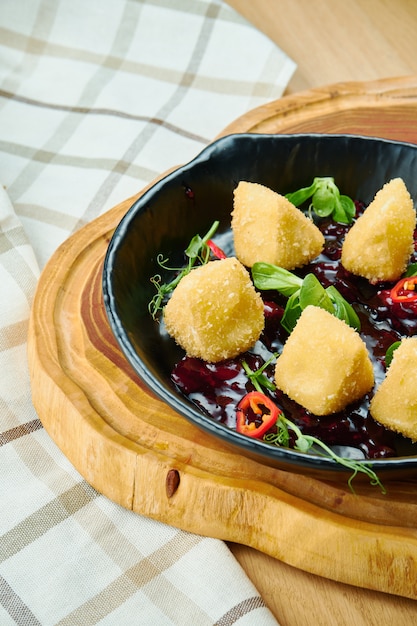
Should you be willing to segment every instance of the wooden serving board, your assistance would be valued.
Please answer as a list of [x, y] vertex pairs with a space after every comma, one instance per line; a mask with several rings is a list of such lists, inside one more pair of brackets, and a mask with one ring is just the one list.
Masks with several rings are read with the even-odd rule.
[[[105, 496], [126, 508], [185, 530], [250, 546], [304, 571], [357, 586], [417, 599], [417, 483], [411, 480], [386, 483], [387, 495], [365, 483], [356, 483], [357, 495], [353, 495], [343, 483], [337, 484], [274, 469], [244, 457], [183, 419], [145, 388], [123, 356], [110, 330], [102, 303], [101, 277], [104, 255], [115, 227], [137, 197], [126, 200], [76, 233], [59, 248], [42, 273], [33, 306], [29, 332], [29, 360], [34, 404], [46, 430], [84, 478]], [[417, 143], [417, 77], [367, 83], [338, 84], [281, 99], [254, 110], [230, 125], [222, 134], [233, 132], [343, 132], [400, 139]]]

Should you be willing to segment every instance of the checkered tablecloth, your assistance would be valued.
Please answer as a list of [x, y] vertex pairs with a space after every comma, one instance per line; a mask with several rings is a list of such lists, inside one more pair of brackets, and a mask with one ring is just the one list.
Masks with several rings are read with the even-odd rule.
[[277, 623], [223, 541], [193, 535], [132, 513], [101, 496], [78, 474], [44, 430], [32, 405], [26, 351], [28, 317], [39, 274], [56, 248], [79, 228], [138, 191], [167, 169], [190, 160], [226, 126], [249, 109], [281, 96], [296, 66], [279, 48], [220, 0], [0, 0], [0, 625], [134, 625], [272, 625]]

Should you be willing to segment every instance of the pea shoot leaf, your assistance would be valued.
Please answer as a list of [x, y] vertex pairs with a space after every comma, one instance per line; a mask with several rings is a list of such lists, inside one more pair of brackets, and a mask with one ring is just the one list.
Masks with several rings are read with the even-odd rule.
[[365, 461], [361, 461], [340, 456], [335, 452], [320, 439], [314, 436], [303, 434], [299, 427], [281, 412], [277, 421], [277, 433], [269, 433], [264, 436], [264, 441], [278, 446], [283, 448], [283, 440], [289, 441], [289, 431], [292, 431], [296, 437], [294, 445], [294, 449], [306, 454], [312, 449], [314, 449], [314, 453], [332, 459], [337, 463], [345, 467], [352, 472], [348, 480], [348, 485], [351, 491], [355, 493], [352, 482], [359, 473], [365, 474], [369, 479], [372, 486], [378, 486], [383, 494], [387, 494], [384, 486], [376, 473], [372, 468], [372, 463]]
[[322, 217], [331, 216], [333, 220], [346, 224], [350, 224], [353, 220], [355, 213], [355, 205], [352, 199], [345, 195], [341, 194], [332, 177], [315, 177], [311, 185], [290, 193], [285, 196], [290, 202], [299, 207], [311, 198], [311, 203], [310, 208], [317, 216]]
[[347, 302], [336, 288], [332, 285], [326, 288], [328, 294], [331, 299], [335, 309], [335, 314], [338, 318], [343, 320], [350, 326], [359, 331], [361, 327], [360, 320], [356, 312], [352, 306]]
[[170, 281], [163, 283], [160, 273], [151, 277], [150, 282], [156, 287], [156, 293], [148, 305], [148, 309], [153, 319], [157, 319], [158, 313], [162, 310], [164, 302], [167, 297], [175, 288], [183, 277], [189, 273], [194, 268], [196, 264], [204, 265], [210, 260], [210, 250], [207, 244], [218, 228], [219, 222], [215, 220], [205, 236], [196, 235], [192, 238], [185, 251], [188, 261], [186, 266], [181, 268], [173, 268], [168, 266], [168, 259], [164, 259], [162, 255], [158, 255], [157, 261], [161, 268], [176, 273], [175, 277]]
[[325, 288], [321, 284], [314, 274], [308, 273], [304, 279], [299, 294], [299, 303], [302, 310], [304, 310], [308, 305], [313, 304], [328, 311], [333, 314], [335, 310], [332, 301]]
[[310, 198], [314, 195], [317, 190], [317, 183], [315, 178], [314, 182], [308, 187], [301, 188], [295, 192], [289, 193], [285, 196], [290, 202], [296, 206], [300, 206]]
[[300, 290], [303, 280], [299, 277], [285, 269], [265, 262], [256, 262], [252, 268], [252, 275], [256, 280], [255, 286], [261, 290], [277, 290], [285, 296], [289, 297]]
[[281, 324], [285, 330], [289, 333], [293, 330], [302, 312], [299, 299], [300, 289], [299, 291], [291, 295], [287, 302], [284, 312], [284, 314], [281, 320]]
[[407, 269], [404, 276], [409, 277], [417, 275], [417, 263], [411, 263], [407, 268]]
[[336, 288], [332, 285], [325, 289], [315, 275], [311, 273], [307, 274], [303, 279], [280, 267], [262, 262], [254, 264], [252, 268], [252, 278], [256, 287], [261, 290], [275, 290], [288, 298], [281, 324], [290, 334], [303, 310], [309, 305], [317, 306], [326, 310], [359, 331], [360, 327], [360, 320], [351, 304], [346, 301]]
[[[372, 464], [365, 461], [360, 461], [339, 456], [339, 455], [321, 440], [314, 436], [310, 435], [305, 435], [297, 425], [292, 421], [281, 411], [276, 423], [276, 432], [270, 432], [264, 435], [263, 440], [268, 443], [281, 447], [287, 448], [291, 448], [291, 440], [290, 431], [294, 432], [295, 440], [292, 448], [303, 453], [308, 453], [313, 449], [314, 453], [332, 459], [337, 463], [345, 467], [352, 472], [348, 480], [348, 485], [351, 491], [355, 494], [352, 484], [353, 479], [360, 473], [364, 474], [369, 478], [371, 485], [380, 487], [382, 493], [386, 495], [386, 490], [376, 473], [372, 468]], [[265, 368], [279, 358], [279, 354], [276, 353], [257, 370], [252, 371], [244, 360], [242, 364], [248, 377], [259, 392], [263, 393], [262, 387]], [[267, 389], [272, 390], [277, 387], [269, 382]]]
[[388, 348], [385, 355], [385, 365], [387, 369], [390, 365], [392, 361], [395, 350], [400, 346], [401, 342], [397, 340], [397, 342], [392, 343]]

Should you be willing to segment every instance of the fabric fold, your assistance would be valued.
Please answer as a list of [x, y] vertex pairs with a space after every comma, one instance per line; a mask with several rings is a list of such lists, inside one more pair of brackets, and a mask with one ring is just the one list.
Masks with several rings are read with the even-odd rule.
[[74, 468], [45, 431], [32, 403], [27, 357], [27, 324], [39, 274], [59, 245], [78, 229], [135, 193], [166, 170], [192, 159], [226, 126], [249, 109], [281, 96], [295, 68], [294, 61], [221, 0], [158, 2], [154, 0], [92, 0], [87, 3], [77, 0], [6, 0], [0, 4], [0, 180], [5, 187], [0, 188], [0, 371], [0, 622], [6, 624], [96, 624], [191, 625], [228, 624], [271, 626], [277, 622], [250, 580], [222, 541], [191, 534], [123, 509], [95, 491]]

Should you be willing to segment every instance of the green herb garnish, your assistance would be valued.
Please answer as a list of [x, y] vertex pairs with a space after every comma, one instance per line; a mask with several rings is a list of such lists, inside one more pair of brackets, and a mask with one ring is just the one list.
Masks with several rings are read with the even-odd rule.
[[265, 388], [271, 391], [275, 391], [276, 387], [264, 373], [265, 369], [279, 357], [279, 353], [274, 353], [258, 370], [254, 371], [251, 370], [246, 361], [242, 360], [242, 365], [248, 378], [251, 382], [257, 391], [262, 392], [262, 388]]
[[314, 274], [310, 273], [303, 279], [282, 268], [269, 263], [259, 262], [252, 266], [252, 276], [255, 286], [261, 290], [276, 290], [288, 298], [281, 324], [288, 332], [292, 331], [303, 310], [309, 305], [317, 306], [326, 310], [345, 322], [356, 330], [360, 331], [360, 320], [352, 306], [348, 303], [334, 286], [324, 288]]
[[409, 264], [406, 271], [404, 275], [406, 277], [411, 277], [417, 275], [417, 263], [413, 263]]
[[188, 261], [186, 266], [181, 268], [172, 268], [168, 266], [168, 259], [164, 259], [163, 255], [159, 254], [157, 258], [157, 262], [163, 270], [171, 271], [176, 273], [176, 277], [172, 280], [166, 283], [162, 283], [162, 278], [160, 274], [154, 275], [150, 280], [152, 284], [156, 287], [157, 292], [148, 305], [148, 309], [153, 319], [156, 319], [158, 314], [163, 309], [163, 303], [168, 294], [172, 292], [184, 276], [191, 272], [197, 263], [204, 265], [210, 260], [210, 248], [207, 243], [215, 233], [219, 225], [219, 221], [215, 221], [207, 233], [202, 237], [195, 235], [191, 240], [185, 252]]
[[394, 351], [400, 346], [401, 342], [402, 341], [399, 341], [392, 343], [388, 348], [385, 355], [385, 364], [386, 368], [388, 368], [392, 362]]
[[261, 290], [276, 290], [286, 297], [289, 297], [299, 292], [303, 282], [303, 279], [285, 269], [269, 263], [261, 262], [256, 262], [252, 268], [252, 276], [256, 282], [255, 281], [255, 286]]
[[[359, 473], [362, 473], [369, 477], [372, 486], [379, 486], [383, 494], [386, 494], [386, 490], [378, 476], [372, 468], [371, 464], [366, 462], [339, 456], [332, 449], [319, 439], [313, 436], [303, 434], [299, 427], [281, 412], [276, 423], [277, 432], [264, 435], [263, 440], [268, 443], [276, 445], [280, 447], [290, 447], [291, 440], [290, 431], [293, 432], [296, 438], [293, 448], [298, 451], [304, 453], [311, 451], [315, 453], [331, 459], [353, 472], [348, 481], [349, 489], [354, 493], [352, 482]], [[253, 372], [245, 361], [242, 362], [245, 372], [257, 391], [263, 393], [263, 387], [271, 391], [277, 388], [263, 373], [266, 367], [274, 361], [277, 356], [275, 353], [262, 367]]]
[[332, 177], [315, 177], [312, 184], [308, 187], [302, 188], [294, 192], [288, 193], [285, 197], [293, 204], [298, 207], [311, 198], [310, 210], [314, 211], [319, 217], [324, 217], [331, 216], [335, 221], [348, 224], [352, 223], [355, 213], [355, 205], [353, 201], [350, 197], [341, 194]]
[[269, 433], [264, 436], [264, 441], [280, 446], [289, 447], [290, 437], [289, 431], [293, 431], [296, 437], [294, 445], [294, 449], [307, 454], [311, 449], [315, 453], [334, 460], [334, 461], [352, 471], [352, 475], [348, 478], [348, 485], [353, 494], [355, 492], [351, 483], [360, 472], [369, 477], [372, 486], [379, 486], [383, 494], [386, 494], [386, 490], [370, 463], [353, 459], [349, 459], [338, 455], [328, 446], [321, 440], [313, 436], [303, 434], [296, 424], [284, 416], [284, 414], [280, 414], [277, 421], [277, 433]]

